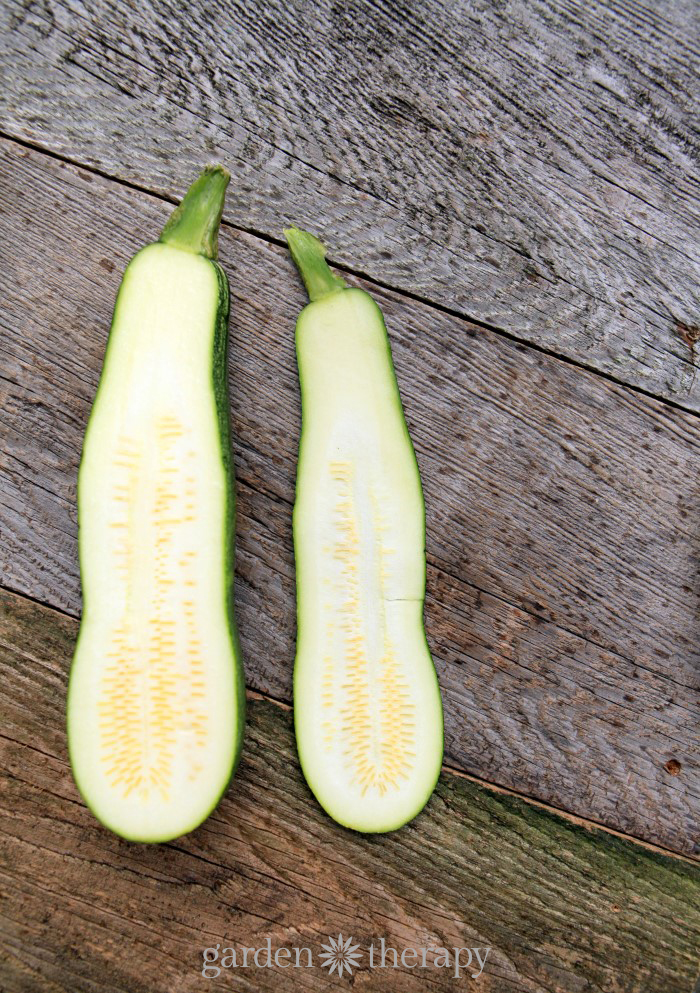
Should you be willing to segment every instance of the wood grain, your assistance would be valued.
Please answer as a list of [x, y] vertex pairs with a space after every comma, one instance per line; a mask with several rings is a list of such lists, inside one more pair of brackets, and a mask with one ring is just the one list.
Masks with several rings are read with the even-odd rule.
[[[445, 699], [447, 761], [478, 776], [680, 852], [698, 853], [698, 556], [697, 419], [462, 321], [368, 285], [387, 314], [399, 381], [424, 480], [428, 509], [428, 591], [426, 621]], [[75, 483], [82, 436], [99, 375], [115, 290], [129, 256], [158, 234], [169, 209], [156, 199], [6, 142], [0, 158], [0, 238], [14, 247], [0, 273], [3, 413], [0, 476], [0, 581], [76, 616], [80, 609], [76, 535]], [[289, 702], [294, 645], [294, 577], [291, 520], [300, 406], [293, 348], [293, 323], [305, 297], [285, 251], [225, 228], [220, 250], [233, 290], [231, 389], [238, 496], [237, 603], [249, 687]]]
[[[352, 935], [365, 951], [363, 966], [352, 976], [355, 988], [397, 992], [476, 989], [488, 993], [677, 993], [688, 993], [696, 974], [700, 921], [700, 870], [687, 862], [655, 854], [601, 832], [590, 832], [509, 796], [499, 795], [454, 775], [444, 774], [427, 809], [407, 828], [387, 836], [361, 836], [338, 827], [320, 811], [299, 774], [289, 713], [268, 702], [251, 702], [246, 746], [238, 775], [217, 810], [197, 832], [172, 844], [147, 846], [125, 843], [100, 827], [80, 801], [67, 764], [64, 722], [66, 677], [77, 625], [73, 619], [0, 591], [0, 675], [4, 689], [0, 710], [3, 803], [0, 815], [0, 867], [2, 886], [0, 985], [4, 993], [195, 993], [209, 989], [316, 991], [342, 986], [318, 967], [318, 955], [329, 934]], [[366, 948], [381, 938], [391, 947], [491, 947], [483, 974], [475, 984], [442, 968], [369, 970]], [[201, 978], [202, 949], [216, 944], [261, 947], [269, 934], [272, 946], [311, 947], [317, 965], [309, 969], [241, 970], [212, 981]]]
[[696, 411], [700, 406], [695, 346], [700, 335], [697, 101], [700, 25], [693, 0], [661, 5], [630, 0], [525, 0], [454, 3], [444, 0], [398, 3], [272, 0], [264, 5], [217, 0], [212, 2], [20, 0], [5, 5], [5, 84], [0, 92], [0, 124], [7, 132], [146, 188], [175, 198], [205, 159], [222, 158], [235, 172], [226, 216], [237, 225], [276, 236], [290, 219], [326, 236], [335, 260], [397, 288], [414, 293]]

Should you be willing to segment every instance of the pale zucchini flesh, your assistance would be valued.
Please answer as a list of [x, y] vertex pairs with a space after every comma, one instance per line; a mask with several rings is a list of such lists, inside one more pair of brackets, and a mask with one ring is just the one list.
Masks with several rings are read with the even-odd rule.
[[294, 678], [294, 714], [299, 755], [306, 779], [323, 808], [340, 823], [365, 833], [395, 830], [418, 813], [429, 798], [440, 771], [443, 745], [442, 710], [438, 682], [423, 630], [423, 603], [425, 587], [424, 504], [416, 460], [404, 419], [383, 318], [372, 298], [362, 290], [336, 287], [304, 308], [297, 325], [296, 340], [302, 396], [302, 429], [294, 520], [298, 607], [298, 639]]
[[103, 373], [86, 436], [79, 476], [80, 563], [84, 598], [83, 617], [69, 685], [68, 726], [71, 761], [78, 787], [96, 816], [119, 835], [139, 841], [160, 841], [177, 837], [197, 826], [212, 810], [231, 777], [240, 748], [244, 715], [241, 668], [231, 604], [232, 502], [223, 362], [228, 304], [226, 281], [216, 264], [203, 255], [172, 244], [155, 244], [141, 251], [128, 266], [118, 298]]

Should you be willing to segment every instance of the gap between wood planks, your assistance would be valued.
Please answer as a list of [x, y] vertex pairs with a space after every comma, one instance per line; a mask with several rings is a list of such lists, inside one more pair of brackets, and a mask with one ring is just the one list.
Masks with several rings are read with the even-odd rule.
[[[476, 326], [485, 329], [534, 352], [540, 353], [571, 366], [591, 373], [621, 388], [657, 401], [671, 408], [700, 417], [700, 412], [678, 402], [617, 378], [609, 373], [521, 337], [506, 329], [471, 316], [468, 312], [444, 305], [407, 289], [397, 287], [361, 270], [335, 262], [329, 254], [328, 261], [337, 270], [359, 279], [370, 281], [380, 288], [396, 293], [407, 299], [420, 303], [448, 316], [467, 321]], [[55, 151], [35, 141], [14, 135], [0, 129], [0, 138], [87, 172], [134, 191], [175, 206], [180, 202], [177, 198], [167, 196], [131, 181], [112, 175], [107, 171]], [[287, 249], [286, 241], [258, 229], [237, 225], [223, 218], [222, 226], [241, 233], [247, 234], [275, 247]], [[696, 373], [698, 368], [691, 362], [693, 368]]]
[[[531, 806], [560, 817], [570, 823], [589, 831], [600, 831], [647, 850], [695, 866], [700, 862], [700, 857], [694, 858], [678, 853], [642, 839], [573, 813], [565, 809], [551, 805], [514, 790], [469, 773], [443, 762], [442, 773], [462, 778], [494, 793], [510, 796], [520, 800]], [[77, 622], [79, 618], [68, 612], [4, 584], [0, 584], [0, 589], [46, 610], [52, 611]], [[285, 701], [246, 686], [246, 699], [265, 701], [287, 712], [293, 711], [292, 705]]]

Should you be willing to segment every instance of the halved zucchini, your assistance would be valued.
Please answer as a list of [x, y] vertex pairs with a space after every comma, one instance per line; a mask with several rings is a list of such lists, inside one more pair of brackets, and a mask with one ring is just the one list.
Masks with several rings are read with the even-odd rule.
[[166, 226], [159, 241], [141, 250], [129, 264], [118, 295], [102, 376], [85, 438], [78, 485], [80, 563], [84, 603], [79, 637], [70, 677], [67, 718], [70, 757], [76, 782], [88, 806], [105, 825], [127, 839], [151, 842], [172, 839], [195, 828], [212, 811], [234, 772], [243, 737], [245, 692], [232, 603], [234, 504], [226, 378], [229, 296], [226, 278], [216, 261], [218, 232], [228, 174], [219, 167], [204, 170]]
[[294, 228], [284, 232], [311, 299], [297, 321], [296, 342], [302, 397], [302, 427], [294, 518], [294, 536], [297, 577], [298, 640], [294, 676], [294, 716], [299, 756], [308, 784], [325, 810], [339, 823], [366, 833], [395, 830], [416, 815], [428, 801], [440, 772], [443, 747], [442, 708], [438, 682], [423, 630], [423, 605], [425, 586], [425, 512], [417, 463], [404, 418], [382, 313], [367, 292], [346, 286], [326, 265], [324, 247], [312, 235]]

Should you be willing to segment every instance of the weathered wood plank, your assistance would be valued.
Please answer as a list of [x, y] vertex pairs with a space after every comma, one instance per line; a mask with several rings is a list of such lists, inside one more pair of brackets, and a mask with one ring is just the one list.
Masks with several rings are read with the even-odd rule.
[[[388, 836], [364, 837], [337, 827], [316, 806], [298, 771], [289, 713], [268, 702], [252, 702], [242, 768], [218, 809], [201, 829], [173, 844], [153, 846], [126, 844], [99, 827], [77, 797], [67, 763], [64, 726], [64, 686], [76, 630], [75, 620], [0, 591], [0, 655], [3, 799], [0, 821], [0, 867], [3, 883], [1, 983], [3, 993], [94, 993], [169, 993], [213, 989], [316, 991], [335, 987], [316, 958], [329, 934], [353, 935], [365, 952], [354, 985], [378, 991], [456, 990], [473, 987], [463, 974], [458, 981], [444, 968], [369, 970], [366, 948], [381, 938], [391, 947], [475, 946], [492, 948], [476, 987], [486, 993], [544, 993], [594, 991], [687, 993], [696, 975], [700, 919], [700, 869], [578, 825], [445, 773], [426, 811], [407, 828]], [[313, 968], [242, 971], [210, 982], [200, 977], [202, 949], [216, 944], [261, 947], [269, 934], [273, 946], [310, 947], [317, 963]]]
[[[374, 290], [387, 315], [403, 396], [422, 471], [428, 503], [428, 629], [445, 697], [448, 761], [484, 778], [684, 853], [698, 852], [698, 705], [696, 473], [698, 434], [696, 419], [396, 295]], [[1, 148], [0, 239], [15, 246], [0, 274], [3, 411], [0, 480], [0, 582], [78, 615], [80, 607], [76, 538], [75, 481], [82, 436], [101, 366], [114, 295], [126, 260], [160, 229], [168, 208], [151, 198], [6, 142]], [[236, 601], [250, 687], [290, 701], [294, 635], [294, 577], [290, 523], [300, 414], [291, 329], [304, 297], [286, 252], [225, 229], [221, 249], [233, 290], [231, 378], [239, 505]]]
[[700, 47], [700, 26], [692, 0], [658, 6], [627, 0], [580, 2], [565, 0], [392, 3], [276, 0], [262, 5], [219, 0], [184, 4], [161, 0], [85, 3], [81, 0], [22, 0], [7, 5], [5, 85], [0, 93], [0, 125], [8, 132], [173, 198], [204, 159], [222, 157], [235, 172], [226, 215], [236, 224], [279, 237], [284, 221], [295, 220], [326, 235], [335, 259], [384, 282], [442, 304], [695, 410], [700, 409], [700, 376], [696, 376], [694, 342], [700, 334], [698, 148], [693, 116]]

